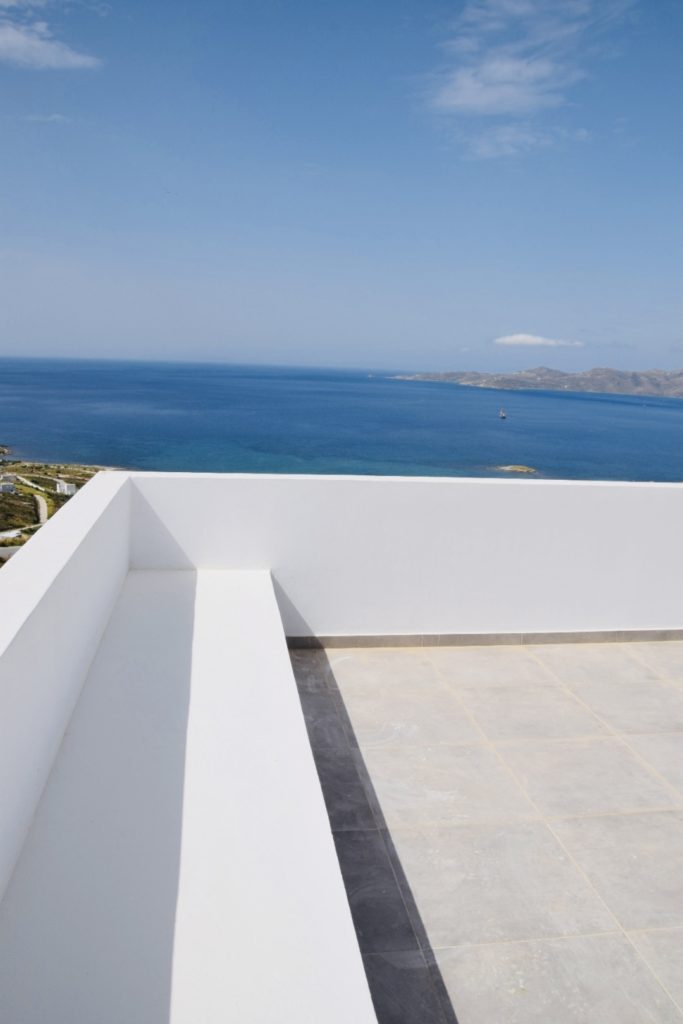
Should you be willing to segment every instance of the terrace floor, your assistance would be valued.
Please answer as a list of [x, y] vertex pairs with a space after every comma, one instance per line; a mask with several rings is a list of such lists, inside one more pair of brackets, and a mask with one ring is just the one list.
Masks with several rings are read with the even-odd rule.
[[588, 1024], [637, 1024], [683, 1020], [683, 642], [292, 651], [292, 659], [352, 912], [380, 1024]]

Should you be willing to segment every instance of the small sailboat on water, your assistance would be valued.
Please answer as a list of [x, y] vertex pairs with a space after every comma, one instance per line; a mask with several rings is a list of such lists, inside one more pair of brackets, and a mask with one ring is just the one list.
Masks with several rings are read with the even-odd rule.
[[499, 417], [501, 420], [505, 420], [507, 418], [507, 414], [504, 408], [501, 407], [499, 411]]

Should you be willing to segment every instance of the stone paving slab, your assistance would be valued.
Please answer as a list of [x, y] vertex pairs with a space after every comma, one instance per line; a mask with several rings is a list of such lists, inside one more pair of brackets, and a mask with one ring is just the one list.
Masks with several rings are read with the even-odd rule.
[[629, 937], [642, 956], [679, 1006], [683, 1006], [683, 927], [668, 929], [661, 929], [652, 931], [630, 932]]
[[615, 934], [478, 946], [468, 946], [437, 952], [437, 961], [458, 1014], [459, 1024], [564, 1024], [643, 1024], [648, 1021], [663, 1024], [679, 1024], [683, 1017], [658, 981], [623, 935]]
[[652, 767], [643, 762], [618, 736], [600, 738], [508, 743], [499, 747], [500, 754], [530, 798], [545, 816], [555, 817], [652, 810], [683, 803], [683, 797], [673, 790]]

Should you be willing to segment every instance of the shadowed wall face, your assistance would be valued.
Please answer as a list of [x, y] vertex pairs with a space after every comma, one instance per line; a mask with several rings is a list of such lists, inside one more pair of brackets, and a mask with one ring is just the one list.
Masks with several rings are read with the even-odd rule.
[[190, 685], [195, 588], [194, 572], [129, 574], [71, 722], [26, 845], [0, 909], [0, 1003], [5, 1021], [39, 1024], [49, 1021], [97, 1021], [108, 1024], [168, 1024], [173, 947], [179, 869], [187, 719]]
[[10, 878], [99, 643], [128, 570], [131, 481], [126, 473], [100, 473], [3, 568], [0, 580], [0, 900]]

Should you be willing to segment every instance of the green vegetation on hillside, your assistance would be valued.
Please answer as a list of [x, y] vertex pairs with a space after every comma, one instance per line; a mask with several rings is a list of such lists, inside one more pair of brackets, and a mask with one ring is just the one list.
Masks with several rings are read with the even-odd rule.
[[[48, 519], [70, 500], [70, 495], [57, 493], [56, 487], [59, 480], [75, 484], [78, 489], [99, 471], [99, 467], [65, 464], [34, 463], [13, 459], [8, 445], [0, 445], [0, 478], [6, 475], [15, 488], [15, 493], [0, 493], [0, 545], [4, 547], [20, 546], [39, 529], [39, 507], [46, 507]], [[15, 538], [3, 538], [1, 534], [5, 531], [18, 530], [22, 530], [22, 536]], [[5, 563], [0, 558], [0, 567]]]
[[0, 531], [17, 529], [36, 524], [38, 520], [35, 501], [30, 494], [18, 493], [14, 494], [0, 494]]

